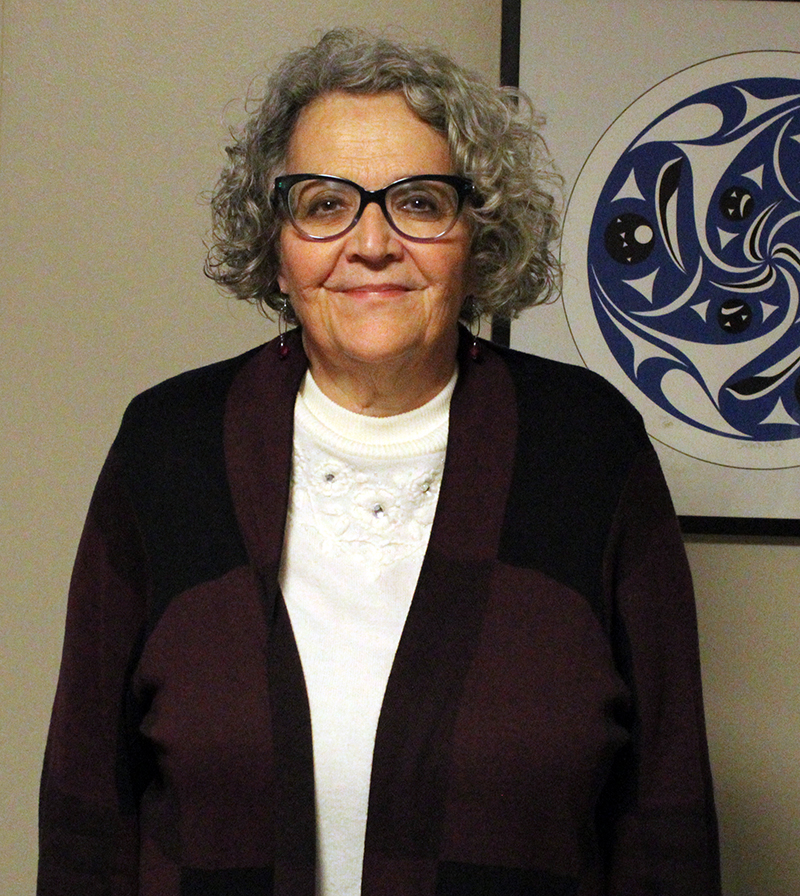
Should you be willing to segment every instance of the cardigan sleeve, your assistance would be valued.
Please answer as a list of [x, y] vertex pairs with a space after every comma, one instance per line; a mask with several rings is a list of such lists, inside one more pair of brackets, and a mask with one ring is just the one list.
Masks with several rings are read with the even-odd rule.
[[145, 619], [145, 563], [135, 521], [113, 448], [96, 486], [79, 547], [71, 581], [61, 666], [49, 731], [40, 792], [40, 850], [37, 896], [133, 896], [138, 893], [138, 838], [133, 758], [125, 732], [124, 698], [127, 674]]
[[691, 577], [675, 512], [654, 450], [641, 452], [629, 475], [618, 506], [604, 568], [606, 596], [612, 609], [610, 623], [617, 664], [632, 693], [631, 740], [617, 760], [601, 804], [598, 822], [601, 837], [605, 838], [609, 896], [718, 896], [720, 889], [718, 837], [704, 722], [696, 616]]

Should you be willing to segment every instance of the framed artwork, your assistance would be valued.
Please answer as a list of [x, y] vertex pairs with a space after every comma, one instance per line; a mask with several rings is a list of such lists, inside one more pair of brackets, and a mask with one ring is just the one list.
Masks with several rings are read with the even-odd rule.
[[660, 456], [685, 532], [800, 535], [800, 8], [793, 3], [732, 0], [523, 0], [504, 4], [504, 82], [514, 83], [514, 17], [519, 32], [518, 83], [547, 116], [546, 139], [566, 182], [567, 203], [560, 252], [565, 267], [563, 301], [529, 311], [510, 327], [511, 346], [588, 366], [604, 375], [638, 407]]

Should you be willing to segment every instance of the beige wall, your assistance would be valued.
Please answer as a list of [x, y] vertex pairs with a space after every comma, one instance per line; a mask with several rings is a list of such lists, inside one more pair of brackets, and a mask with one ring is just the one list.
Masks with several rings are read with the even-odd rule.
[[[2, 610], [0, 668], [0, 893], [17, 896], [33, 892], [37, 786], [45, 733], [60, 652], [66, 583], [90, 492], [125, 405], [134, 393], [174, 372], [244, 350], [274, 332], [255, 312], [219, 296], [201, 274], [207, 213], [198, 196], [214, 182], [225, 138], [225, 121], [238, 119], [238, 107], [224, 108], [229, 99], [242, 95], [261, 64], [332, 24], [357, 24], [439, 43], [467, 64], [497, 78], [501, 0], [407, 0], [393, 5], [331, 0], [321, 5], [288, 0], [280, 5], [254, 0], [170, 4], [147, 0], [0, 0], [2, 67], [0, 86], [0, 380], [3, 398], [0, 425], [0, 606]], [[724, 827], [727, 894], [794, 896], [800, 891], [798, 709], [798, 547], [775, 544], [739, 544], [697, 540], [688, 547], [697, 578], [710, 732]]]
[[697, 598], [707, 722], [721, 830], [724, 896], [798, 896], [800, 889], [800, 546], [780, 541], [715, 539], [703, 536], [690, 539], [687, 548], [694, 578]]

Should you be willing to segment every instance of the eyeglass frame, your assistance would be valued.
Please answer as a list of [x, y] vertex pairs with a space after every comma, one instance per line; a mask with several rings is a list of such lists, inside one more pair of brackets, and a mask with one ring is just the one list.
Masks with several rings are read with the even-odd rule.
[[[290, 223], [303, 238], [317, 242], [325, 242], [340, 238], [352, 230], [358, 223], [367, 205], [373, 202], [378, 205], [390, 227], [403, 238], [415, 242], [426, 243], [441, 239], [454, 227], [462, 211], [466, 199], [477, 202], [478, 196], [474, 183], [469, 179], [456, 175], [435, 175], [421, 174], [402, 178], [378, 190], [369, 190], [351, 180], [337, 176], [306, 173], [278, 176], [273, 183], [273, 201], [278, 200]], [[397, 226], [386, 206], [386, 196], [388, 192], [399, 185], [417, 181], [433, 181], [450, 185], [455, 189], [458, 201], [457, 208], [452, 220], [445, 230], [433, 237], [419, 237], [407, 234]], [[289, 192], [294, 185], [305, 180], [323, 180], [352, 186], [359, 194], [359, 206], [350, 224], [341, 232], [327, 236], [314, 236], [305, 232], [294, 219], [289, 201]]]

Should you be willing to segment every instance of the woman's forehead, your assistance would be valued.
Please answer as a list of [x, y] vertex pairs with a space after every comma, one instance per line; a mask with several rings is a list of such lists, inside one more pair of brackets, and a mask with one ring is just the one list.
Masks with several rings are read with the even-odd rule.
[[[365, 186], [374, 188], [408, 175], [423, 173], [450, 173], [452, 166], [447, 141], [442, 135], [424, 122], [412, 111], [401, 93], [387, 93], [364, 95], [337, 92], [324, 95], [315, 99], [300, 112], [290, 140], [287, 155], [287, 173], [319, 173], [332, 174], [358, 181]], [[377, 181], [375, 185], [363, 182], [363, 178]]]

